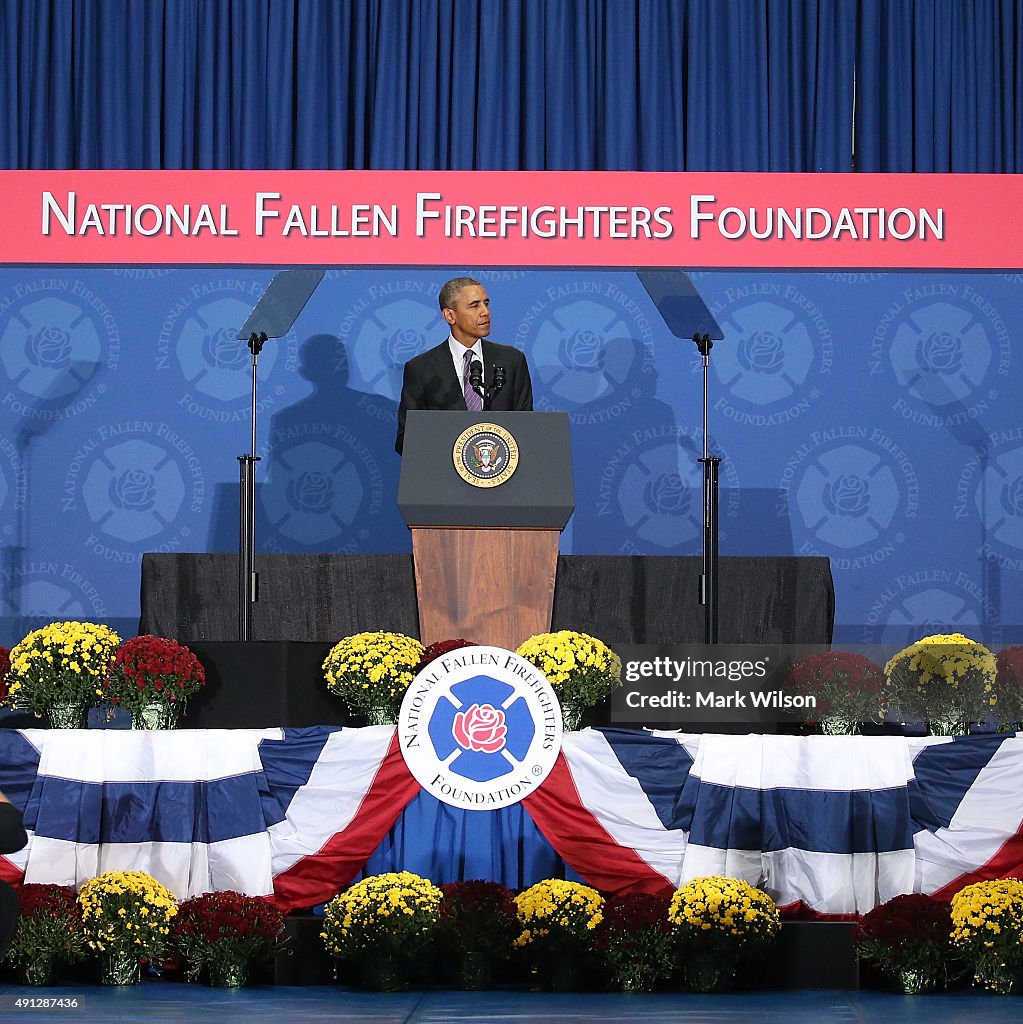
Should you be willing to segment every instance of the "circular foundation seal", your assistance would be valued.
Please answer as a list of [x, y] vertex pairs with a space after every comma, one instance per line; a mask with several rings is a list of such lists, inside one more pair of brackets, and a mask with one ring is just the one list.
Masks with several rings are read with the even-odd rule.
[[498, 486], [506, 482], [515, 472], [519, 463], [519, 448], [514, 436], [506, 429], [494, 423], [478, 423], [464, 430], [456, 439], [453, 449], [453, 460], [455, 468], [461, 478], [472, 486], [486, 488]]
[[427, 792], [442, 802], [469, 809], [493, 809], [513, 805], [536, 791], [554, 767], [562, 744], [563, 722], [560, 704], [551, 684], [537, 668], [514, 652], [490, 646], [474, 646], [455, 650], [427, 664], [409, 685], [400, 710], [397, 726], [401, 752], [409, 770]]

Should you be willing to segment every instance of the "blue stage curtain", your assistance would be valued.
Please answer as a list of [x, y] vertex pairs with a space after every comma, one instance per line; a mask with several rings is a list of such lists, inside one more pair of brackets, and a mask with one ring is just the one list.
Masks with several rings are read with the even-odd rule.
[[689, 0], [686, 24], [686, 170], [786, 171], [847, 171], [851, 169], [855, 25], [856, 3], [851, 0], [793, 0], [783, 3], [718, 3], [713, 0]]
[[863, 171], [1018, 173], [1023, 171], [1023, 4], [1018, 0], [860, 0], [858, 18], [856, 105], [856, 169]]
[[1023, 0], [520, 0], [5, 0], [0, 6], [0, 166], [11, 168], [283, 168], [735, 170], [784, 171], [1022, 171], [1023, 161]]

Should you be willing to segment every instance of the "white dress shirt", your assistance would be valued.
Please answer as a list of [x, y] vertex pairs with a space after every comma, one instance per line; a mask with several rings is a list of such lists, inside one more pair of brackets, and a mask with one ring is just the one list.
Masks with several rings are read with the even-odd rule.
[[470, 349], [474, 354], [474, 358], [478, 359], [483, 371], [482, 343], [481, 339], [477, 339], [473, 346], [469, 349], [449, 334], [448, 343], [454, 365], [456, 377], [460, 386], [464, 388], [464, 353]]

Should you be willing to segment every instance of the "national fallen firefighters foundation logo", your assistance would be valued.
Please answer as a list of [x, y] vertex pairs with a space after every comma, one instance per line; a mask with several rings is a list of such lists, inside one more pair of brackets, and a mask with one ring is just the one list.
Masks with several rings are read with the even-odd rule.
[[453, 462], [460, 477], [468, 483], [477, 487], [494, 487], [504, 483], [514, 474], [519, 462], [519, 449], [515, 438], [508, 430], [494, 423], [478, 423], [464, 430], [456, 439], [453, 449]]
[[399, 715], [398, 730], [402, 752], [410, 772], [430, 794], [442, 802], [465, 808], [492, 809], [514, 804], [536, 790], [551, 770], [560, 750], [563, 726], [560, 705], [548, 680], [529, 662], [510, 651], [493, 647], [460, 648], [428, 664], [409, 686]]

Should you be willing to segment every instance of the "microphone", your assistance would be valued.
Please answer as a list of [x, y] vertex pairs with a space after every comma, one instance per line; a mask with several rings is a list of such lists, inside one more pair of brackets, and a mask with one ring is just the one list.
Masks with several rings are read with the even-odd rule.
[[494, 367], [493, 381], [491, 389], [491, 398], [503, 387], [505, 380], [505, 368], [499, 365]]
[[470, 363], [469, 374], [469, 384], [474, 391], [480, 398], [484, 409], [487, 409], [489, 396], [488, 390], [483, 383], [483, 367], [481, 362], [477, 359], [473, 359]]

